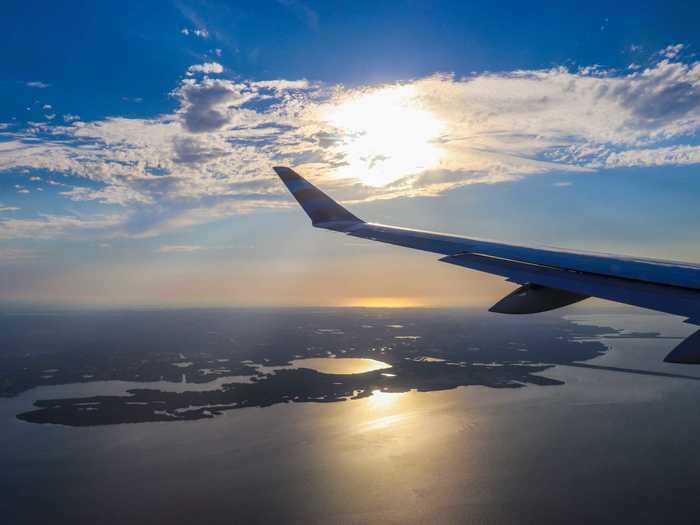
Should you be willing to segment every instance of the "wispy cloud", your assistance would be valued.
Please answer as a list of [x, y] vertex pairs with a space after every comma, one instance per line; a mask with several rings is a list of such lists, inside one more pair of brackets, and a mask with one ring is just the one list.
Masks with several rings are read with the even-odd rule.
[[50, 85], [50, 84], [44, 82], [38, 81], [28, 81], [30, 82], [26, 82], [26, 86], [33, 88], [41, 89], [45, 89], [51, 86]]
[[673, 59], [677, 57], [685, 47], [684, 44], [680, 44], [670, 45], [659, 52], [659, 54], [667, 59]]
[[105, 237], [110, 235], [116, 227], [124, 223], [124, 217], [116, 214], [110, 215], [98, 215], [87, 217], [47, 214], [40, 214], [37, 218], [27, 219], [0, 218], [0, 240], [28, 239], [87, 238], [96, 236]]
[[178, 244], [176, 245], [160, 245], [156, 251], [159, 253], [190, 253], [203, 251], [209, 248], [204, 246], [198, 245], [190, 245]]
[[205, 28], [196, 28], [192, 29], [184, 28], [179, 32], [186, 36], [192, 36], [204, 39], [206, 39], [210, 37], [208, 30]]

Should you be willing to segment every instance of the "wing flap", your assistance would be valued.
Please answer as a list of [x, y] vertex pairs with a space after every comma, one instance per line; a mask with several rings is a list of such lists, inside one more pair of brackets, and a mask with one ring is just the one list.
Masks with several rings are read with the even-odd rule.
[[573, 304], [589, 298], [589, 296], [558, 289], [546, 287], [538, 284], [529, 283], [522, 286], [506, 296], [488, 310], [492, 312], [508, 314], [529, 314], [545, 312]]

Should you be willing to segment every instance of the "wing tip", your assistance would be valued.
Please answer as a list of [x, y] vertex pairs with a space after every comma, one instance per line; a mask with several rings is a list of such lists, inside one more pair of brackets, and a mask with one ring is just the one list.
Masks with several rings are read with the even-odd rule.
[[284, 166], [274, 166], [273, 169], [310, 218], [314, 226], [341, 231], [346, 231], [351, 227], [364, 222], [346, 209], [337, 202], [310, 183], [291, 168]]

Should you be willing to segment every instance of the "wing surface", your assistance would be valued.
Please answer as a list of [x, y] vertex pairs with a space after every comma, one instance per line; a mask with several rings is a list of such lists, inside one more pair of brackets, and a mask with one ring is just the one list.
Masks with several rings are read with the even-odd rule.
[[[351, 236], [439, 254], [443, 256], [440, 261], [475, 270], [498, 275], [522, 286], [492, 307], [490, 311], [515, 314], [543, 312], [578, 302], [591, 296], [685, 317], [688, 323], [700, 324], [700, 265], [689, 263], [519, 245], [364, 222], [289, 168], [276, 166], [275, 170], [311, 219], [313, 226], [341, 232]], [[700, 362], [700, 337], [691, 337], [686, 341], [667, 357], [668, 361], [690, 363]]]

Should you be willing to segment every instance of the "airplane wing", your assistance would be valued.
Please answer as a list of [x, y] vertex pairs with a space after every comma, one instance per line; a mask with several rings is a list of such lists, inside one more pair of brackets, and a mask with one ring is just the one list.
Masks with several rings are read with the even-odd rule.
[[[336, 231], [352, 236], [435, 253], [442, 256], [439, 261], [500, 276], [521, 286], [492, 307], [489, 311], [508, 314], [532, 314], [551, 310], [594, 297], [686, 317], [686, 322], [700, 326], [700, 265], [687, 263], [517, 245], [364, 222], [288, 167], [274, 167], [275, 171], [310, 218], [313, 226]], [[700, 330], [679, 344], [665, 359], [668, 363], [700, 364]]]

